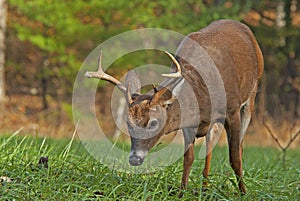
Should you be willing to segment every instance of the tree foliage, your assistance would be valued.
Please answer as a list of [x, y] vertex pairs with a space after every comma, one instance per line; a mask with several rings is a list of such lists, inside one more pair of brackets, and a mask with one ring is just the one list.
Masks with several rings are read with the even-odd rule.
[[[69, 88], [83, 59], [93, 48], [103, 41], [119, 33], [130, 30], [144, 27], [172, 29], [184, 34], [200, 29], [213, 20], [221, 17], [226, 18], [240, 19], [242, 12], [241, 6], [230, 3], [223, 3], [216, 7], [211, 7], [204, 4], [200, 1], [191, 0], [185, 1], [142, 1], [138, 0], [126, 1], [111, 1], [105, 0], [99, 1], [95, 0], [81, 1], [35, 0], [37, 1], [9, 0], [10, 11], [14, 16], [11, 20], [10, 27], [15, 31], [16, 35], [19, 40], [28, 42], [41, 51], [43, 56], [42, 67], [40, 63], [35, 67], [40, 69], [37, 79], [47, 79], [47, 86], [56, 78], [65, 80]], [[139, 55], [136, 60], [144, 60]], [[63, 89], [69, 94], [71, 90]], [[60, 83], [58, 87], [65, 87]], [[124, 65], [126, 69], [129, 64]]]
[[[280, 93], [284, 91], [290, 93], [293, 87], [287, 84], [281, 84], [286, 81], [282, 75], [290, 76], [286, 68], [292, 52], [296, 55], [293, 59], [296, 64], [300, 56], [299, 29], [295, 20], [299, 13], [299, 1], [293, 0], [284, 1], [280, 0], [274, 1], [266, 0], [262, 1], [228, 0], [213, 0], [159, 1], [133, 0], [129, 1], [121, 0], [87, 0], [83, 1], [57, 0], [37, 0], [33, 1], [17, 0], [9, 0], [9, 28], [12, 38], [17, 38], [22, 45], [35, 49], [34, 53], [38, 52], [35, 56], [41, 59], [28, 65], [35, 69], [33, 77], [37, 80], [34, 87], [38, 88], [38, 93], [53, 97], [59, 97], [64, 101], [69, 101], [73, 83], [77, 72], [84, 58], [98, 45], [109, 38], [125, 31], [141, 28], [159, 28], [170, 29], [185, 34], [199, 30], [214, 20], [222, 18], [229, 18], [245, 22], [251, 26], [262, 48], [265, 58], [268, 89], [267, 102], [276, 102], [276, 104], [282, 104]], [[137, 64], [146, 63], [153, 57], [155, 53], [147, 53], [143, 51], [122, 57], [113, 64], [113, 75], [121, 71], [125, 71]], [[26, 51], [24, 55], [15, 56], [12, 54], [8, 56], [9, 64], [6, 70], [7, 74], [13, 74], [9, 77], [14, 77], [18, 74], [26, 78], [26, 71], [22, 70], [21, 66], [26, 66]], [[276, 24], [278, 5], [284, 3], [285, 21], [287, 25], [279, 28]], [[246, 19], [249, 15], [259, 16], [254, 23]], [[13, 43], [8, 48], [15, 48]], [[285, 44], [280, 43], [283, 37]], [[294, 73], [294, 77], [300, 74]], [[273, 111], [269, 107], [269, 112]], [[22, 83], [29, 84], [27, 81]]]
[[5, 60], [5, 37], [6, 29], [7, 9], [7, 5], [5, 0], [0, 0], [0, 104], [2, 104], [4, 102], [5, 98], [5, 81], [4, 76], [5, 68], [4, 70]]
[[297, 89], [296, 85], [300, 85], [299, 75], [300, 43], [300, 36], [299, 21], [300, 17], [299, 6], [300, 1], [296, 0], [289, 0], [287, 1], [280, 0], [276, 1], [255, 1], [251, 9], [261, 16], [259, 25], [253, 27], [253, 29], [264, 53], [265, 63], [266, 100], [267, 104], [266, 110], [271, 114], [280, 118], [275, 119], [280, 119], [287, 113], [289, 113], [290, 118], [296, 118], [300, 116], [299, 103], [299, 89]]

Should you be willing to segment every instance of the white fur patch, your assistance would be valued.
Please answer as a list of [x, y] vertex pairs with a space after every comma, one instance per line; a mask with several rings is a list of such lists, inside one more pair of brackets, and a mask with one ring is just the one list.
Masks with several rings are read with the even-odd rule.
[[220, 123], [214, 123], [213, 126], [210, 131], [209, 135], [207, 136], [209, 141], [211, 141], [215, 138], [213, 137], [217, 137], [219, 138], [221, 134], [223, 129], [223, 125]]
[[141, 158], [145, 158], [148, 152], [149, 151], [138, 150], [134, 150], [136, 151], [131, 151], [130, 153], [130, 157], [133, 155], [137, 156]]
[[[251, 119], [250, 103], [250, 99], [249, 99], [244, 103], [243, 103], [241, 108], [242, 110], [240, 111], [242, 112], [241, 117], [241, 125], [240, 136], [240, 140], [243, 140], [245, 134]], [[243, 110], [242, 107], [243, 107], [244, 107]]]

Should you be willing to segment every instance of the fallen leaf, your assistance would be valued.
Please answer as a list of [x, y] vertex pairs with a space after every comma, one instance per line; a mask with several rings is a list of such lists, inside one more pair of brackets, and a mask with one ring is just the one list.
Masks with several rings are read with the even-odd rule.
[[12, 181], [12, 179], [6, 176], [0, 176], [0, 183], [11, 183]]

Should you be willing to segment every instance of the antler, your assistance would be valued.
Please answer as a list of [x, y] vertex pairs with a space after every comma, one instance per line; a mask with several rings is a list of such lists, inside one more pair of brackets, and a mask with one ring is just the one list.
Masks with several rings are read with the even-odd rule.
[[170, 52], [165, 51], [165, 53], [169, 56], [176, 66], [177, 68], [177, 72], [175, 73], [166, 74], [162, 74], [162, 76], [166, 77], [175, 78], [182, 77], [180, 64], [178, 62], [174, 57], [174, 56], [169, 53]]
[[95, 72], [86, 72], [85, 75], [86, 77], [91, 78], [96, 78], [108, 81], [113, 84], [115, 85], [125, 94], [127, 90], [123, 83], [122, 83], [118, 80], [110, 75], [105, 73], [102, 69], [101, 61], [102, 59], [102, 50], [100, 50], [100, 52], [98, 62], [98, 70]]

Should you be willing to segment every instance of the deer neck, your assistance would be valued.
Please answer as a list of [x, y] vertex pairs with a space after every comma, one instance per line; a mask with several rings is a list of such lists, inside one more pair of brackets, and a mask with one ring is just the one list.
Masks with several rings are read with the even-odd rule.
[[167, 109], [167, 116], [168, 116], [166, 124], [165, 133], [167, 133], [178, 130], [183, 128], [192, 127], [198, 127], [199, 124], [201, 119], [200, 118], [200, 113], [199, 108], [195, 102], [195, 100], [197, 104], [197, 101], [190, 97], [185, 97], [187, 98], [181, 98], [178, 102], [178, 100], [169, 105]]

